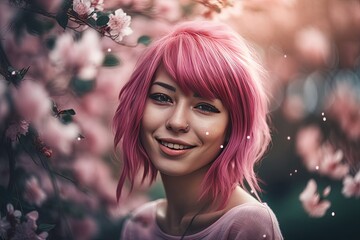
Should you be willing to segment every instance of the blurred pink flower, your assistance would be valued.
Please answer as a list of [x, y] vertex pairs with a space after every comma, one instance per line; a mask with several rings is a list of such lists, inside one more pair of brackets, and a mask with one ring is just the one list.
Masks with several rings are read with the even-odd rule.
[[81, 240], [87, 240], [92, 239], [95, 235], [97, 233], [98, 229], [97, 225], [94, 219], [89, 217], [86, 217], [82, 219], [69, 219], [69, 223], [71, 228], [71, 231], [74, 236], [74, 239]]
[[306, 212], [312, 217], [320, 217], [324, 216], [327, 210], [331, 205], [330, 201], [326, 200], [321, 200], [319, 195], [317, 192], [317, 185], [315, 181], [316, 180], [310, 179], [308, 182], [306, 187], [301, 194], [299, 198]]
[[43, 202], [47, 199], [47, 195], [46, 194], [39, 184], [39, 183], [38, 179], [34, 176], [32, 176], [25, 182], [25, 186], [24, 199], [30, 203], [33, 203], [39, 207], [41, 206]]
[[8, 214], [15, 217], [16, 219], [20, 219], [20, 218], [22, 215], [21, 211], [17, 210], [14, 209], [13, 205], [9, 203], [9, 204], [6, 205], [7, 211]]
[[78, 158], [74, 163], [73, 167], [75, 179], [82, 185], [87, 187], [91, 187], [95, 191], [96, 191], [101, 199], [106, 201], [106, 202], [111, 204], [116, 203], [115, 194], [117, 185], [117, 181], [113, 178], [109, 168], [104, 162], [104, 160], [85, 155]]
[[36, 219], [37, 221], [39, 215], [37, 211], [32, 211], [26, 215], [27, 220], [26, 221], [16, 225], [15, 227], [15, 231], [14, 236], [10, 239], [17, 240], [29, 239], [40, 240], [44, 240], [48, 237], [48, 233], [47, 232], [43, 232], [38, 235], [36, 233], [37, 228]]
[[51, 102], [47, 92], [44, 87], [40, 84], [36, 82], [29, 80], [23, 80], [18, 88], [12, 87], [12, 94], [16, 108], [18, 112], [26, 121], [31, 122], [40, 122], [43, 117], [49, 115], [51, 111]]
[[298, 154], [301, 156], [304, 164], [310, 172], [318, 171], [320, 174], [325, 175], [337, 180], [341, 179], [348, 173], [349, 169], [349, 165], [342, 162], [343, 158], [343, 154], [342, 150], [335, 151], [332, 146], [328, 143], [321, 143], [322, 139], [322, 135], [319, 128], [316, 126], [309, 126], [301, 129], [298, 133], [296, 139], [296, 146]]
[[330, 61], [331, 49], [331, 44], [327, 36], [322, 32], [320, 30], [313, 27], [309, 27], [299, 31], [295, 37], [295, 46], [299, 52], [300, 56], [304, 61], [304, 63], [317, 66], [321, 66], [325, 65]]
[[130, 29], [131, 16], [129, 16], [121, 9], [117, 9], [114, 14], [110, 14], [109, 17], [110, 19], [107, 25], [110, 27], [110, 33], [114, 38], [115, 36], [115, 41], [120, 42], [122, 41], [123, 37], [129, 35], [133, 32], [131, 28]]
[[102, 11], [104, 8], [104, 0], [91, 0], [91, 6], [98, 10]]
[[12, 124], [7, 128], [6, 132], [6, 136], [12, 141], [17, 141], [18, 137], [21, 135], [26, 135], [26, 134], [28, 131], [29, 124], [27, 121], [23, 120], [20, 121]]
[[159, 17], [164, 18], [172, 22], [177, 20], [181, 18], [182, 12], [181, 5], [180, 7], [179, 1], [175, 0], [157, 0], [155, 1], [154, 2], [154, 10]]
[[301, 156], [304, 163], [308, 170], [312, 172], [318, 169], [319, 165], [319, 149], [322, 139], [322, 135], [320, 130], [318, 126], [312, 125], [310, 125], [299, 130], [296, 137], [296, 147], [297, 153]]
[[350, 139], [355, 140], [360, 138], [360, 114], [359, 101], [356, 92], [350, 84], [342, 82], [337, 84], [332, 93], [328, 96], [327, 107], [327, 111], [328, 115], [337, 120], [341, 128], [346, 134]]
[[360, 196], [360, 169], [354, 177], [353, 177], [349, 175], [344, 178], [343, 183], [343, 187], [342, 191], [343, 195], [349, 198], [350, 197], [354, 197], [359, 198]]
[[97, 72], [103, 61], [104, 55], [103, 51], [101, 49], [100, 38], [97, 32], [89, 29], [90, 30], [85, 31], [82, 37], [79, 41], [74, 41], [73, 36], [67, 33], [62, 35], [58, 38], [54, 49], [51, 51], [49, 56], [51, 61], [58, 66], [59, 70], [62, 72], [66, 71], [68, 73], [70, 70], [74, 74], [85, 80], [90, 79], [90, 80], [96, 77]]
[[341, 150], [333, 151], [332, 147], [328, 144], [324, 144], [321, 149], [322, 151], [322, 156], [319, 162], [319, 172], [320, 174], [328, 176], [334, 179], [339, 180], [343, 178], [349, 171], [349, 166], [346, 164], [341, 162], [343, 158], [343, 153]]
[[74, 144], [80, 132], [79, 127], [74, 123], [65, 124], [61, 123], [59, 119], [50, 116], [47, 120], [43, 122], [41, 126], [37, 126], [40, 138], [44, 141], [45, 144], [51, 148], [58, 150], [61, 153], [66, 155], [70, 154], [73, 149]]
[[5, 217], [1, 217], [1, 213], [0, 215], [0, 239], [6, 239], [5, 236], [7, 235], [7, 231], [9, 230], [11, 226], [9, 222], [7, 220], [6, 215]]
[[89, 153], [97, 155], [101, 155], [106, 153], [107, 151], [111, 150], [112, 146], [111, 135], [110, 128], [105, 125], [98, 119], [92, 119], [91, 115], [81, 115], [80, 111], [78, 111], [78, 115], [76, 119], [81, 127], [82, 133], [86, 138], [77, 143], [77, 149], [82, 150]]
[[84, 18], [86, 18], [94, 11], [94, 7], [91, 6], [91, 0], [74, 0], [73, 3], [73, 10], [80, 16]]

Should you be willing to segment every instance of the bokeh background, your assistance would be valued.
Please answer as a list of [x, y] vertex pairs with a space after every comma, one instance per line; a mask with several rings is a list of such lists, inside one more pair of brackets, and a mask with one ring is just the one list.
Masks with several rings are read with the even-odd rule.
[[259, 57], [267, 72], [265, 84], [270, 97], [272, 134], [273, 140], [268, 152], [257, 169], [264, 191], [260, 196], [275, 212], [285, 239], [317, 239], [354, 240], [360, 238], [360, 0], [355, 0], [179, 0], [32, 0], [0, 0], [0, 209], [0, 239], [119, 239], [123, 221], [131, 210], [145, 202], [165, 196], [160, 181], [150, 187], [141, 185], [140, 175], [132, 194], [116, 202], [115, 191], [122, 163], [112, 145], [111, 120], [118, 102], [118, 93], [129, 77], [140, 53], [153, 41], [168, 31], [176, 23], [187, 20], [204, 19], [223, 22], [231, 26], [249, 42]]

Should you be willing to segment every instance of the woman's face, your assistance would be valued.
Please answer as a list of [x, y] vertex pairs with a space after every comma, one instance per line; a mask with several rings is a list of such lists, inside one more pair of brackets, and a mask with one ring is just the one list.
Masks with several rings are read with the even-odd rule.
[[180, 176], [192, 173], [206, 166], [218, 156], [224, 144], [229, 120], [228, 112], [219, 99], [204, 99], [191, 91], [189, 95], [185, 95], [179, 87], [164, 70], [159, 70], [154, 81], [151, 86], [149, 94], [147, 98], [142, 121], [141, 137], [141, 141], [148, 155], [155, 166], [161, 173], [172, 176]]

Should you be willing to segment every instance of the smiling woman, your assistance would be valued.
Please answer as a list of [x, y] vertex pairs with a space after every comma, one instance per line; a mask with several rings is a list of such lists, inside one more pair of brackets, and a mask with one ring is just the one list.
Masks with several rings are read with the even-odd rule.
[[[122, 188], [126, 180], [130, 180], [132, 186], [139, 170], [144, 169], [143, 178], [149, 177], [153, 182], [159, 172], [165, 189], [166, 198], [146, 204], [135, 211], [125, 225], [122, 237], [125, 239], [283, 239], [275, 216], [269, 207], [260, 201], [257, 192], [260, 188], [253, 168], [265, 151], [270, 140], [269, 128], [267, 124], [267, 100], [261, 82], [262, 68], [257, 64], [244, 40], [227, 26], [212, 22], [190, 22], [179, 25], [170, 33], [151, 45], [141, 57], [129, 81], [121, 91], [119, 97], [120, 103], [114, 117], [115, 145], [120, 145], [124, 164], [117, 191], [117, 198], [121, 196]], [[246, 183], [257, 199], [245, 190]]]

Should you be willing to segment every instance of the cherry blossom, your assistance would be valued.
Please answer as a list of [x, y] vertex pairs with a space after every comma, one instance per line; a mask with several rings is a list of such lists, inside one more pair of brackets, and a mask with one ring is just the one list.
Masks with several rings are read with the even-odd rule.
[[131, 16], [129, 16], [121, 9], [117, 9], [114, 14], [110, 14], [109, 17], [109, 21], [107, 25], [110, 29], [110, 33], [116, 42], [121, 42], [124, 36], [130, 35], [133, 32], [131, 28], [130, 29]]
[[34, 176], [31, 177], [26, 181], [25, 186], [24, 198], [30, 203], [34, 203], [36, 205], [40, 207], [45, 200], [47, 199], [47, 195], [46, 194], [39, 184], [39, 183], [38, 179]]
[[11, 89], [15, 105], [19, 114], [28, 122], [39, 122], [46, 116], [51, 112], [51, 102], [48, 94], [43, 85], [37, 82], [31, 80], [25, 79], [27, 80], [23, 80], [18, 88], [16, 88], [13, 85]]
[[12, 141], [17, 141], [18, 137], [21, 135], [26, 135], [27, 131], [28, 133], [29, 124], [27, 121], [23, 120], [20, 121], [12, 124], [7, 128], [6, 132], [6, 136]]
[[92, 1], [90, 0], [74, 0], [73, 3], [73, 10], [80, 16], [84, 18], [88, 17], [94, 10], [94, 7], [90, 6], [92, 5]]
[[319, 172], [320, 174], [328, 176], [334, 179], [339, 180], [343, 178], [349, 171], [349, 165], [340, 161], [343, 159], [343, 153], [341, 150], [333, 151], [332, 147], [329, 145], [324, 145], [321, 150], [322, 152], [322, 157], [319, 164]]
[[[312, 217], [320, 217], [324, 216], [327, 210], [331, 205], [330, 201], [326, 200], [321, 200], [320, 196], [317, 192], [317, 185], [315, 181], [316, 180], [310, 179], [307, 184], [307, 185], [301, 194], [299, 198], [306, 212]], [[329, 192], [331, 190], [327, 190], [324, 192]], [[327, 193], [324, 195], [329, 194]]]
[[51, 148], [57, 149], [61, 153], [66, 155], [70, 154], [73, 148], [74, 143], [79, 135], [80, 131], [79, 127], [74, 123], [65, 124], [61, 123], [58, 119], [51, 116], [45, 121], [44, 121], [42, 125], [37, 127], [40, 137], [45, 143], [47, 145]]
[[353, 177], [349, 175], [346, 176], [343, 181], [343, 187], [342, 191], [343, 195], [349, 198], [350, 197], [354, 197], [359, 198], [360, 196], [360, 169], [354, 177]]
[[51, 51], [50, 56], [51, 61], [59, 67], [60, 73], [71, 70], [76, 75], [83, 79], [91, 79], [95, 78], [99, 68], [103, 62], [104, 54], [101, 49], [100, 38], [97, 32], [89, 29], [90, 30], [85, 31], [82, 37], [79, 41], [75, 41], [71, 34], [64, 34], [59, 37], [56, 43], [55, 48]]

